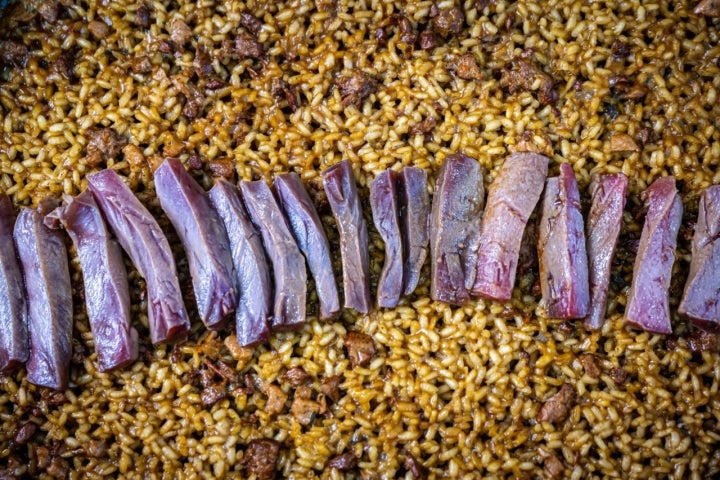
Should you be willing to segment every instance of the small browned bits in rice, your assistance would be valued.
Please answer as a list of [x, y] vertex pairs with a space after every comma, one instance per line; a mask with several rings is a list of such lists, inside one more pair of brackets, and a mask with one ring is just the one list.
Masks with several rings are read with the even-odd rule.
[[[366, 200], [369, 182], [383, 169], [413, 165], [427, 170], [431, 189], [443, 159], [460, 150], [482, 163], [487, 188], [510, 151], [538, 151], [550, 157], [552, 176], [563, 161], [572, 164], [586, 202], [591, 175], [621, 171], [631, 178], [625, 220], [613, 271], [606, 323], [598, 333], [546, 318], [538, 306], [537, 263], [526, 254], [515, 295], [506, 306], [478, 300], [461, 309], [430, 301], [426, 281], [396, 308], [324, 323], [311, 314], [302, 332], [275, 334], [267, 345], [245, 350], [229, 332], [207, 334], [196, 318], [189, 341], [175, 347], [149, 345], [144, 284], [128, 262], [135, 328], [140, 332], [142, 358], [122, 371], [99, 373], [82, 297], [82, 278], [73, 252], [70, 257], [76, 296], [74, 338], [83, 348], [72, 368], [70, 389], [57, 393], [27, 384], [24, 371], [0, 378], [0, 477], [50, 478], [289, 478], [713, 478], [720, 475], [719, 437], [720, 337], [691, 330], [683, 319], [673, 317], [674, 335], [666, 338], [627, 328], [621, 321], [643, 218], [640, 194], [658, 176], [675, 175], [686, 208], [685, 226], [696, 216], [698, 193], [720, 180], [720, 36], [716, 0], [668, 2], [629, 0], [625, 2], [471, 0], [413, 1], [281, 0], [272, 2], [123, 0], [14, 3], [0, 17], [0, 184], [18, 207], [33, 205], [48, 194], [76, 194], [86, 188], [85, 175], [106, 167], [118, 170], [165, 227], [170, 227], [155, 198], [152, 171], [169, 152], [179, 157], [206, 189], [218, 173], [235, 179], [272, 179], [276, 173], [295, 171], [302, 177], [336, 246], [337, 232], [321, 186], [320, 172], [344, 158], [353, 162], [361, 195]], [[670, 301], [677, 306], [690, 258], [690, 234], [681, 236]], [[552, 424], [548, 404], [561, 389], [574, 394], [574, 404]], [[362, 357], [344, 344], [349, 331], [368, 336], [377, 352]], [[372, 227], [370, 251], [376, 280], [382, 264], [382, 245]], [[454, 60], [472, 58], [483, 75], [460, 78]], [[166, 229], [176, 248], [181, 284], [188, 285], [187, 264], [171, 228]], [[624, 134], [638, 147], [620, 151], [613, 147]], [[109, 139], [91, 144], [91, 131], [103, 132]]]

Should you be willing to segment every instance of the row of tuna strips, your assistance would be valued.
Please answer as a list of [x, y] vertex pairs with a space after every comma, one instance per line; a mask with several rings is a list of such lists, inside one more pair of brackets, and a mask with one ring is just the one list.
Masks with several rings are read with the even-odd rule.
[[[550, 318], [585, 319], [586, 329], [599, 329], [603, 325], [612, 262], [622, 223], [628, 180], [622, 173], [597, 177], [591, 185], [591, 206], [586, 223], [583, 219], [577, 182], [571, 164], [561, 164], [558, 177], [547, 178], [548, 158], [535, 153], [525, 152], [509, 155], [489, 188], [487, 203], [483, 211], [482, 171], [477, 161], [462, 154], [449, 155], [441, 170], [436, 187], [430, 224], [432, 281], [431, 296], [436, 300], [462, 305], [473, 295], [504, 302], [511, 298], [523, 234], [528, 221], [542, 195], [537, 244], [542, 301]], [[633, 278], [625, 311], [625, 320], [629, 325], [655, 333], [672, 334], [668, 292], [683, 208], [672, 176], [656, 179], [643, 195], [647, 212], [633, 271]], [[692, 260], [679, 311], [697, 326], [710, 331], [717, 331], [720, 326], [720, 265], [720, 186], [711, 186], [702, 194], [692, 247]]]
[[[570, 164], [560, 165], [560, 176], [547, 179], [548, 158], [534, 153], [510, 154], [489, 189], [486, 208], [480, 163], [460, 153], [448, 156], [439, 173], [431, 210], [425, 171], [412, 167], [381, 173], [370, 185], [370, 202], [374, 222], [385, 243], [385, 259], [377, 291], [377, 306], [392, 307], [416, 288], [430, 246], [431, 297], [436, 300], [462, 306], [472, 295], [506, 302], [512, 295], [523, 231], [544, 190], [538, 245], [543, 301], [551, 318], [585, 318], [587, 328], [602, 327], [612, 259], [622, 220], [628, 179], [621, 174], [601, 176], [593, 185], [586, 240], [577, 184]], [[0, 371], [14, 368], [27, 361], [29, 382], [60, 389], [67, 384], [72, 328], [72, 300], [67, 254], [59, 227], [63, 226], [74, 242], [83, 273], [87, 311], [95, 341], [100, 371], [126, 366], [137, 357], [137, 332], [131, 327], [128, 285], [120, 247], [126, 252], [145, 281], [152, 343], [183, 341], [191, 326], [181, 293], [171, 248], [157, 222], [112, 169], [87, 176], [89, 189], [74, 198], [65, 196], [62, 206], [50, 198], [35, 210], [24, 208], [15, 220], [8, 196], [0, 196], [1, 286], [5, 291], [0, 320]], [[206, 193], [176, 159], [168, 159], [155, 171], [155, 187], [161, 205], [181, 239], [188, 261], [199, 315], [208, 329], [220, 329], [234, 314], [239, 345], [250, 346], [266, 341], [271, 330], [294, 330], [304, 325], [308, 266], [316, 285], [322, 319], [333, 318], [340, 310], [339, 295], [332, 267], [329, 244], [315, 207], [297, 174], [277, 175], [272, 190], [264, 181], [240, 182], [240, 189], [222, 180]], [[627, 323], [655, 332], [670, 333], [668, 289], [682, 207], [671, 176], [656, 181], [645, 194], [648, 209], [626, 312]], [[351, 165], [346, 160], [323, 171], [324, 188], [338, 227], [343, 270], [344, 306], [366, 314], [372, 307], [369, 274], [368, 235]], [[711, 329], [718, 322], [711, 268], [718, 222], [716, 191], [712, 186], [702, 198], [689, 279], [680, 309], [700, 326]]]

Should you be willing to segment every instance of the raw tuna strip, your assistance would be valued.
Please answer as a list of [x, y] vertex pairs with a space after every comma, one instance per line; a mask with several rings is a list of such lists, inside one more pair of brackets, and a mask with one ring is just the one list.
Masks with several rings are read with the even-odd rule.
[[552, 318], [569, 319], [582, 318], [587, 315], [590, 303], [588, 273], [588, 261], [578, 185], [571, 165], [563, 162], [560, 166], [560, 176], [547, 179], [542, 211], [539, 227], [538, 249], [540, 281], [543, 300], [548, 316]]
[[4, 193], [0, 193], [0, 372], [10, 371], [24, 364], [28, 360], [29, 351], [28, 334], [27, 330], [28, 316], [22, 274], [13, 240], [13, 232], [15, 221], [13, 206], [8, 196]]
[[305, 317], [307, 278], [305, 261], [289, 229], [282, 212], [271, 190], [263, 180], [256, 181], [241, 181], [240, 187], [250, 218], [261, 233], [266, 251], [273, 267], [275, 289], [274, 312], [271, 322], [272, 328], [278, 330], [294, 330], [302, 328], [305, 322]]
[[672, 269], [675, 258], [676, 240], [682, 217], [683, 207], [675, 186], [675, 177], [664, 177], [658, 179], [642, 194], [647, 211], [633, 272], [633, 278], [625, 312], [625, 320], [630, 325], [650, 332], [668, 334], [672, 333], [669, 306], [669, 289]]
[[329, 243], [318, 214], [307, 191], [304, 187], [300, 178], [296, 173], [287, 173], [276, 176], [274, 183], [274, 188], [298, 246], [304, 255], [315, 282], [316, 289], [320, 303], [320, 318], [329, 319], [335, 317], [340, 310], [339, 295], [332, 267]]
[[149, 320], [152, 343], [174, 342], [186, 339], [191, 324], [183, 300], [172, 252], [168, 241], [155, 219], [133, 194], [114, 170], [107, 169], [87, 176], [88, 186], [103, 214], [107, 224], [146, 282]]
[[403, 271], [403, 295], [409, 295], [413, 293], [418, 284], [422, 267], [427, 256], [429, 246], [428, 225], [428, 220], [430, 216], [430, 202], [427, 184], [427, 174], [425, 170], [415, 167], [404, 167], [399, 174], [398, 193], [404, 262]]
[[431, 297], [435, 300], [457, 305], [464, 305], [469, 298], [468, 285], [472, 283], [474, 273], [475, 257], [484, 199], [484, 191], [481, 168], [477, 160], [458, 152], [447, 156], [440, 170], [436, 183], [430, 220], [431, 286]]
[[583, 323], [588, 330], [596, 330], [601, 328], [604, 322], [606, 310], [606, 302], [613, 258], [622, 223], [628, 180], [623, 173], [604, 175], [598, 178], [594, 179], [590, 187], [592, 200], [592, 204], [587, 221], [587, 243], [590, 290], [590, 307], [588, 315]]
[[372, 307], [370, 288], [369, 258], [367, 225], [364, 218], [355, 180], [350, 162], [345, 160], [326, 169], [323, 173], [323, 182], [327, 197], [336, 221], [340, 237], [340, 247], [343, 270], [344, 304], [345, 308], [351, 308], [361, 313], [368, 313]]
[[488, 198], [481, 229], [476, 274], [472, 294], [500, 301], [506, 301], [511, 298], [515, 280], [521, 243], [526, 225], [540, 197], [546, 179], [549, 159], [542, 155], [531, 152], [518, 152], [507, 157], [497, 176], [489, 187]]
[[712, 332], [720, 331], [720, 186], [707, 187], [700, 199], [696, 226], [692, 244], [692, 257], [688, 276], [679, 308], [679, 313], [688, 317], [696, 326]]
[[64, 204], [46, 216], [46, 225], [54, 219], [62, 223], [75, 245], [83, 274], [86, 308], [94, 340], [99, 371], [107, 371], [124, 366], [134, 361], [138, 355], [138, 333], [131, 325], [130, 301], [127, 274], [119, 245], [112, 239], [91, 192], [87, 190], [74, 198], [67, 195], [64, 199]]
[[248, 217], [237, 190], [233, 185], [222, 179], [217, 181], [209, 193], [209, 198], [224, 224], [229, 238], [233, 262], [238, 281], [239, 299], [235, 316], [237, 340], [240, 346], [247, 347], [266, 342], [269, 338], [269, 320], [272, 309], [272, 279], [260, 236]]
[[54, 199], [46, 199], [37, 210], [25, 208], [20, 211], [14, 229], [14, 238], [25, 282], [28, 311], [28, 328], [30, 343], [30, 353], [26, 366], [28, 383], [63, 391], [68, 385], [72, 342], [73, 314], [72, 295], [67, 252], [62, 232], [48, 228], [44, 223], [45, 214], [58, 205]]
[[397, 191], [396, 187], [397, 177], [396, 172], [388, 169], [379, 174], [370, 185], [370, 202], [374, 223], [385, 244], [385, 258], [378, 285], [377, 294], [377, 302], [379, 307], [396, 308], [403, 290], [403, 254], [402, 243], [398, 213]]
[[199, 315], [206, 327], [212, 330], [220, 329], [235, 311], [237, 304], [237, 285], [227, 232], [218, 214], [211, 204], [205, 192], [186, 170], [178, 158], [167, 158], [155, 171], [154, 176], [156, 192], [161, 206], [177, 232], [186, 253]]

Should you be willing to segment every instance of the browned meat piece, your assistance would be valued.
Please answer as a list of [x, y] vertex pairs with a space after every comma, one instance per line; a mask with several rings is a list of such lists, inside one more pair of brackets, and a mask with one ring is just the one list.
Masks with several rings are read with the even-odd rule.
[[344, 343], [353, 367], [364, 367], [368, 366], [377, 353], [377, 349], [373, 340], [370, 336], [356, 331], [349, 331], [345, 337]]
[[108, 449], [108, 445], [106, 441], [102, 440], [90, 440], [83, 445], [83, 449], [87, 456], [91, 458], [100, 458], [106, 456]]
[[214, 70], [212, 65], [212, 61], [208, 53], [206, 47], [202, 43], [197, 42], [195, 56], [193, 61], [193, 65], [199, 78], [208, 78], [214, 76]]
[[588, 274], [588, 261], [578, 186], [572, 166], [568, 163], [562, 163], [560, 167], [560, 176], [547, 179], [541, 217], [539, 225], [538, 250], [542, 295], [548, 316], [552, 318], [572, 319], [585, 317], [588, 312], [590, 300]]
[[25, 423], [17, 429], [13, 437], [13, 442], [17, 445], [24, 445], [28, 443], [32, 438], [37, 430], [37, 424], [30, 422]]
[[251, 14], [243, 11], [240, 15], [240, 25], [247, 29], [253, 36], [257, 36], [262, 27], [262, 23], [255, 17]]
[[480, 164], [476, 160], [461, 153], [447, 155], [436, 181], [429, 226], [431, 265], [431, 296], [433, 300], [441, 301], [455, 305], [464, 305], [469, 298], [468, 284], [473, 284], [474, 272], [484, 196], [484, 189]]
[[70, 469], [68, 461], [63, 458], [59, 457], [55, 457], [50, 461], [50, 465], [47, 467], [46, 472], [48, 475], [54, 478], [68, 478]]
[[614, 134], [610, 139], [610, 150], [614, 152], [639, 152], [640, 149], [631, 136], [626, 134]]
[[589, 353], [581, 355], [580, 360], [586, 375], [591, 378], [595, 379], [599, 378], [601, 372], [599, 363], [596, 356], [592, 353]]
[[135, 15], [135, 25], [141, 28], [145, 29], [149, 27], [150, 21], [150, 11], [146, 3], [142, 3], [137, 9]]
[[0, 333], [0, 372], [6, 372], [21, 366], [27, 361], [29, 353], [28, 326], [28, 314], [22, 273], [13, 239], [13, 233], [15, 222], [15, 216], [13, 206], [10, 199], [4, 192], [0, 192]]
[[55, 74], [59, 75], [65, 79], [69, 80], [74, 78], [74, 69], [76, 61], [76, 51], [73, 49], [69, 49], [63, 51], [53, 63], [50, 70]]
[[400, 37], [400, 41], [404, 42], [412, 47], [417, 39], [417, 36], [414, 31], [411, 21], [405, 16], [397, 14], [393, 14], [382, 21], [375, 33], [376, 39], [379, 41], [383, 41], [387, 39], [387, 28], [397, 26]]
[[286, 381], [287, 381], [293, 386], [297, 387], [303, 385], [310, 378], [306, 371], [301, 367], [296, 366], [292, 367], [285, 372], [281, 378]]
[[650, 187], [642, 194], [647, 212], [633, 269], [633, 277], [625, 311], [625, 321], [631, 326], [656, 333], [672, 334], [669, 304], [669, 291], [672, 269], [675, 259], [675, 253], [679, 228], [682, 218], [683, 206], [677, 191], [674, 177], [661, 177], [654, 181]]
[[536, 82], [539, 82], [539, 86], [536, 91], [537, 98], [541, 105], [548, 105], [554, 103], [558, 98], [558, 93], [555, 88], [555, 83], [553, 78], [545, 72], [531, 60], [523, 58], [519, 58], [511, 62], [510, 69], [503, 70], [500, 82], [500, 87], [507, 87], [510, 93], [514, 94], [522, 90], [528, 91], [532, 91]]
[[554, 453], [550, 453], [545, 455], [544, 462], [544, 470], [547, 474], [549, 478], [561, 478], [565, 471], [564, 466], [561, 460]]
[[720, 334], [712, 333], [702, 330], [694, 330], [693, 332], [685, 337], [687, 348], [694, 353], [708, 352], [715, 353], [720, 352]]
[[121, 153], [122, 149], [127, 143], [127, 139], [108, 126], [103, 128], [92, 128], [87, 131], [88, 142], [86, 148], [86, 162], [89, 166], [94, 167], [98, 166], [110, 159], [114, 159]]
[[274, 79], [272, 85], [272, 93], [279, 102], [284, 101], [287, 107], [291, 112], [295, 112], [299, 106], [299, 102], [294, 88], [281, 79]]
[[574, 387], [566, 383], [561, 386], [558, 392], [548, 399], [541, 408], [537, 416], [537, 420], [541, 422], [548, 422], [555, 424], [564, 421], [569, 415], [576, 399], [576, 392]]
[[245, 34], [240, 34], [236, 36], [234, 46], [234, 51], [241, 59], [248, 58], [258, 59], [264, 55], [264, 50], [262, 44], [261, 44], [249, 35]]
[[129, 60], [130, 69], [131, 69], [133, 73], [140, 74], [147, 74], [153, 71], [153, 65], [149, 57], [145, 55], [140, 55], [133, 58]]
[[262, 392], [267, 396], [267, 400], [265, 408], [265, 411], [271, 415], [281, 413], [284, 409], [288, 396], [279, 386], [265, 382], [263, 382], [260, 387]]
[[[465, 17], [463, 12], [457, 5], [446, 9], [439, 10], [432, 20], [432, 26], [435, 32], [445, 38], [458, 35], [462, 29], [465, 21]], [[436, 10], [438, 8], [434, 6]]]
[[623, 385], [628, 379], [628, 375], [623, 368], [612, 368], [609, 373], [610, 376], [615, 383], [619, 385]]
[[169, 31], [171, 40], [178, 46], [183, 46], [192, 36], [192, 29], [181, 19], [176, 18], [171, 21]]
[[451, 67], [457, 77], [467, 80], [478, 80], [482, 78], [482, 73], [473, 54], [469, 53], [463, 55], [456, 59], [454, 63]]
[[266, 438], [251, 441], [244, 453], [242, 461], [246, 469], [248, 474], [256, 476], [258, 480], [270, 480], [276, 477], [276, 465], [280, 451], [280, 445], [277, 441]]
[[420, 34], [420, 38], [419, 45], [422, 50], [429, 50], [435, 48], [439, 44], [437, 36], [433, 31], [429, 30], [425, 30]]
[[404, 465], [407, 470], [412, 474], [415, 480], [425, 480], [427, 477], [427, 468], [410, 453], [406, 452], [404, 456]]
[[296, 420], [303, 425], [310, 425], [320, 409], [320, 404], [317, 402], [310, 399], [301, 397], [296, 395], [291, 406], [291, 411]]
[[45, 0], [40, 2], [36, 5], [37, 11], [44, 20], [49, 23], [55, 23], [57, 20], [59, 12], [59, 2], [56, 0]]
[[355, 468], [358, 464], [358, 460], [356, 456], [353, 451], [350, 450], [342, 454], [332, 458], [327, 465], [330, 468], [334, 468], [342, 472], [347, 472]]
[[432, 116], [427, 116], [424, 120], [417, 124], [413, 126], [409, 132], [411, 136], [422, 135], [427, 135], [433, 132], [437, 124], [437, 120]]
[[217, 384], [205, 387], [201, 393], [201, 400], [204, 406], [208, 407], [213, 405], [227, 396], [226, 387], [222, 384]]
[[631, 52], [631, 48], [629, 44], [617, 38], [611, 45], [611, 52], [613, 56], [620, 59], [628, 56]]
[[101, 21], [91, 21], [88, 25], [88, 30], [96, 39], [101, 40], [107, 37], [110, 33], [110, 29], [108, 25]]
[[190, 79], [192, 73], [188, 70], [187, 70], [171, 77], [171, 80], [174, 85], [186, 99], [186, 103], [183, 109], [183, 114], [189, 119], [197, 118], [202, 110], [205, 101], [205, 97], [203, 93]]
[[122, 151], [124, 155], [126, 160], [132, 168], [138, 168], [142, 167], [145, 163], [145, 157], [141, 149], [136, 145], [131, 143], [123, 147]]
[[341, 377], [335, 375], [325, 378], [321, 386], [320, 391], [324, 396], [334, 402], [338, 402], [341, 397], [340, 392], [340, 385], [342, 381]]
[[700, 14], [711, 17], [718, 17], [720, 14], [720, 0], [702, 0], [696, 7], [694, 11], [696, 14]]
[[359, 108], [364, 100], [370, 95], [376, 91], [378, 87], [378, 82], [370, 75], [360, 70], [352, 70], [350, 73], [339, 76], [336, 80], [336, 85], [340, 92], [342, 100], [342, 105], [346, 107], [352, 105]]
[[24, 67], [26, 66], [29, 53], [27, 46], [18, 42], [7, 40], [0, 40], [0, 61], [7, 66]]
[[235, 172], [235, 163], [230, 159], [226, 157], [218, 158], [209, 161], [207, 165], [210, 172], [213, 178], [224, 178], [228, 180], [232, 180], [234, 176]]

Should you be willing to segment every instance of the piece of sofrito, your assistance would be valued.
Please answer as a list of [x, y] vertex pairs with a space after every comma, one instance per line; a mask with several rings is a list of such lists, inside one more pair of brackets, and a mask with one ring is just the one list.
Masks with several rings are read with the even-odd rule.
[[481, 167], [476, 160], [462, 153], [455, 153], [447, 156], [441, 168], [436, 182], [429, 227], [430, 235], [431, 275], [431, 296], [433, 300], [459, 305], [465, 304], [469, 298], [468, 285], [472, 284], [476, 252], [484, 198], [484, 190]]
[[427, 174], [425, 170], [417, 167], [404, 167], [400, 172], [398, 178], [398, 196], [400, 225], [402, 237], [403, 265], [403, 295], [411, 295], [418, 285], [422, 268], [427, 256], [429, 245], [428, 226], [430, 214], [430, 201], [427, 182]]
[[204, 190], [189, 174], [178, 158], [166, 158], [154, 172], [155, 188], [161, 207], [173, 225], [186, 252], [199, 316], [208, 329], [217, 330], [223, 327], [230, 315], [234, 313], [237, 305], [237, 285], [227, 232], [217, 212], [212, 206]]
[[538, 234], [538, 251], [540, 280], [543, 302], [549, 317], [563, 319], [583, 318], [587, 315], [590, 301], [588, 275], [588, 261], [578, 185], [571, 165], [563, 162], [560, 166], [560, 176], [547, 179]]
[[338, 163], [326, 169], [323, 173], [323, 183], [328, 200], [337, 224], [340, 238], [340, 249], [342, 262], [344, 297], [344, 306], [355, 310], [361, 313], [368, 313], [372, 307], [372, 301], [370, 289], [369, 258], [367, 225], [364, 218], [355, 180], [350, 162], [346, 160]]
[[108, 226], [132, 261], [146, 283], [148, 310], [151, 338], [153, 343], [170, 343], [185, 340], [190, 329], [190, 322], [183, 300], [173, 255], [168, 241], [157, 222], [126, 185], [118, 174], [111, 168], [87, 176], [88, 186], [103, 214]]
[[322, 223], [313, 203], [299, 176], [295, 173], [287, 173], [276, 176], [273, 185], [280, 204], [299, 248], [304, 255], [310, 271], [313, 277], [320, 305], [320, 318], [325, 319], [334, 318], [340, 311], [339, 294], [332, 266], [329, 241], [323, 228]]
[[625, 311], [625, 321], [631, 326], [655, 333], [672, 334], [669, 306], [669, 289], [672, 269], [675, 259], [676, 240], [682, 218], [683, 206], [676, 189], [674, 177], [663, 177], [656, 180], [643, 194], [643, 198], [647, 212], [634, 265], [632, 282]]
[[29, 348], [27, 327], [28, 317], [22, 273], [13, 240], [13, 231], [15, 223], [15, 216], [12, 204], [8, 196], [3, 191], [0, 195], [0, 333], [0, 372], [7, 372], [19, 367], [27, 361], [29, 354]]
[[281, 210], [271, 190], [263, 180], [256, 181], [241, 181], [240, 188], [249, 216], [261, 234], [265, 248], [273, 268], [275, 292], [274, 309], [271, 325], [274, 330], [296, 330], [302, 328], [305, 322], [307, 276], [304, 259], [291, 233]]
[[519, 254], [524, 231], [528, 221], [540, 198], [547, 175], [549, 158], [533, 152], [519, 152], [512, 154], [506, 158], [497, 176], [489, 187], [487, 205], [483, 216], [475, 276], [471, 292], [475, 295], [499, 301], [506, 301], [511, 298], [516, 276]]
[[707, 331], [717, 333], [720, 329], [720, 190], [720, 186], [716, 185], [709, 187], [702, 193], [698, 208], [698, 217], [692, 243], [692, 254], [689, 272], [680, 304], [678, 310], [680, 314], [688, 317], [693, 324]]
[[260, 235], [250, 220], [236, 188], [224, 179], [219, 179], [208, 193], [209, 198], [224, 224], [228, 235], [233, 263], [238, 281], [239, 298], [235, 316], [237, 341], [240, 346], [249, 347], [266, 342], [269, 338], [269, 320], [272, 310], [273, 289], [270, 271]]
[[370, 203], [374, 223], [385, 245], [385, 258], [378, 284], [376, 299], [379, 307], [392, 308], [396, 307], [403, 291], [403, 255], [402, 242], [398, 212], [397, 191], [396, 187], [397, 179], [397, 172], [387, 169], [378, 175], [370, 185]]
[[48, 198], [36, 209], [23, 208], [20, 212], [15, 223], [14, 239], [23, 273], [28, 309], [28, 328], [30, 344], [29, 358], [26, 364], [27, 373], [26, 380], [33, 384], [57, 390], [65, 390], [68, 385], [72, 346], [73, 310], [72, 294], [67, 252], [62, 232], [48, 228], [44, 223], [45, 215], [57, 206], [57, 200]]
[[584, 321], [585, 328], [589, 330], [597, 330], [602, 328], [605, 319], [608, 289], [613, 259], [622, 224], [628, 181], [627, 177], [621, 173], [603, 175], [593, 179], [590, 188], [592, 203], [588, 216], [586, 229], [590, 294], [590, 306], [588, 314]]
[[75, 197], [65, 196], [63, 205], [47, 215], [45, 225], [51, 220], [58, 220], [68, 233], [75, 245], [83, 276], [85, 304], [97, 354], [97, 364], [100, 371], [109, 371], [132, 363], [138, 357], [138, 333], [131, 325], [130, 299], [127, 274], [119, 245], [112, 239], [91, 191], [87, 190]]

